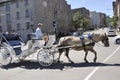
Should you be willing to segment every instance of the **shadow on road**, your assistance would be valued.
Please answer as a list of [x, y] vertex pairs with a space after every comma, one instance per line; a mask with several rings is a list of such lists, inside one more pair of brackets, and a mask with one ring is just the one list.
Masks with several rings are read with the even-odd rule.
[[71, 68], [75, 68], [80, 67], [78, 68], [83, 67], [95, 67], [102, 66], [100, 67], [113, 66], [120, 66], [120, 64], [113, 64], [99, 63], [73, 63], [75, 64], [71, 63], [64, 63], [62, 62], [58, 63], [54, 63], [50, 66], [49, 67], [45, 67], [41, 66], [38, 62], [32, 61], [25, 61], [23, 62], [10, 64], [6, 66], [3, 66], [0, 68], [5, 69], [10, 69], [18, 67], [20, 68], [29, 69], [41, 69], [39, 70], [46, 69], [54, 69], [52, 70], [56, 69], [63, 70], [64, 69]]

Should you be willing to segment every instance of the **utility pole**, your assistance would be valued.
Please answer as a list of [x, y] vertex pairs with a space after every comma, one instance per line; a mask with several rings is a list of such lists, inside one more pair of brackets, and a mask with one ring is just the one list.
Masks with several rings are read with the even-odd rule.
[[55, 35], [55, 40], [57, 40], [57, 21], [56, 21], [57, 9], [56, 11], [57, 2], [54, 7], [54, 16], [53, 25], [55, 32], [54, 31]]

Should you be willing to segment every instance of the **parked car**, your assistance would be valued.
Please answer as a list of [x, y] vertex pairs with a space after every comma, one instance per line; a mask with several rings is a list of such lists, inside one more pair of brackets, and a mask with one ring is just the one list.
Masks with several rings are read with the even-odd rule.
[[113, 37], [116, 36], [116, 33], [114, 29], [109, 29], [108, 31], [108, 35], [109, 37]]
[[114, 37], [113, 40], [115, 44], [120, 44], [120, 35], [118, 35]]
[[81, 34], [77, 31], [73, 33], [73, 36], [80, 36]]

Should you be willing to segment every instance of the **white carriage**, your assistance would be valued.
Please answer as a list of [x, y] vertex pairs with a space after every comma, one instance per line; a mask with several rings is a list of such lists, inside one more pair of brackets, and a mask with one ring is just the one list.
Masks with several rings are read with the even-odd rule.
[[34, 39], [28, 40], [26, 44], [24, 42], [19, 35], [15, 34], [0, 34], [0, 65], [7, 65], [11, 63], [18, 63], [23, 60], [30, 55], [36, 53], [37, 51], [37, 61], [43, 66], [50, 66], [53, 62], [54, 58], [54, 54], [52, 53], [54, 53], [56, 48], [53, 48], [51, 49], [47, 46], [48, 47], [44, 46], [44, 40], [40, 40]]

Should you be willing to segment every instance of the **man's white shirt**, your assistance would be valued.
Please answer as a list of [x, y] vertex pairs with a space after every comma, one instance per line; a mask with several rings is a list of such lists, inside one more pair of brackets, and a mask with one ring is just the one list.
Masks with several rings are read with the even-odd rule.
[[42, 39], [43, 35], [41, 29], [39, 28], [37, 28], [35, 34], [37, 39]]

